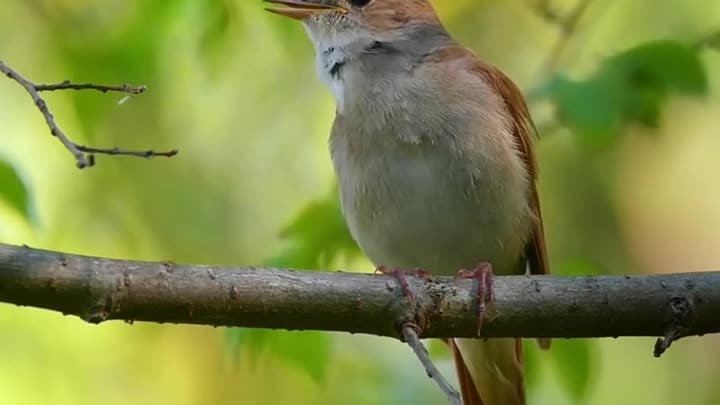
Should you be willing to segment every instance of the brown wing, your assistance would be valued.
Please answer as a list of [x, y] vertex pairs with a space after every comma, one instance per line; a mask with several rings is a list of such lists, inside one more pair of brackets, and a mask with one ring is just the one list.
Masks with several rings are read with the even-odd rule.
[[485, 77], [487, 81], [501, 96], [512, 118], [514, 127], [513, 134], [520, 153], [523, 157], [531, 178], [529, 193], [530, 205], [535, 217], [532, 235], [525, 250], [525, 256], [532, 274], [551, 274], [546, 249], [542, 217], [536, 184], [538, 173], [538, 168], [532, 142], [531, 135], [537, 137], [537, 132], [530, 116], [529, 111], [521, 90], [504, 74], [496, 67], [478, 62], [476, 71]]
[[[513, 121], [513, 134], [520, 153], [523, 157], [530, 176], [529, 199], [531, 208], [535, 218], [532, 235], [525, 248], [525, 257], [531, 274], [550, 274], [550, 270], [545, 241], [542, 217], [536, 183], [538, 175], [538, 166], [533, 147], [531, 136], [537, 137], [537, 131], [530, 116], [528, 108], [521, 90], [500, 70], [493, 66], [477, 62], [476, 69], [477, 73], [483, 75], [491, 86], [500, 94]], [[548, 338], [541, 338], [537, 340], [539, 345], [542, 349], [549, 349], [552, 340]]]
[[[480, 76], [496, 90], [504, 102], [513, 124], [512, 132], [519, 152], [523, 158], [529, 174], [530, 181], [528, 192], [528, 196], [535, 219], [533, 223], [532, 234], [525, 248], [525, 259], [532, 274], [549, 274], [550, 270], [546, 250], [542, 218], [536, 184], [538, 173], [538, 167], [533, 147], [531, 136], [537, 136], [537, 131], [531, 119], [527, 105], [521, 91], [508, 77], [495, 67], [481, 62], [469, 51], [461, 47], [449, 47], [436, 54], [437, 59], [459, 58], [471, 65], [467, 66], [475, 73]], [[460, 384], [463, 401], [469, 405], [483, 405], [484, 403], [478, 390], [472, 379], [464, 359], [452, 342], [451, 348], [454, 355]], [[516, 339], [515, 354], [518, 364], [522, 364], [522, 350], [521, 339]], [[550, 339], [538, 339], [539, 346], [544, 349], [550, 348]]]
[[454, 60], [482, 78], [493, 87], [504, 101], [508, 112], [512, 119], [515, 142], [529, 172], [530, 177], [529, 200], [535, 219], [533, 226], [533, 232], [525, 249], [525, 258], [532, 274], [550, 274], [550, 270], [547, 256], [542, 219], [536, 184], [538, 172], [538, 167], [533, 147], [531, 136], [537, 136], [537, 132], [530, 116], [528, 108], [521, 90], [503, 73], [496, 67], [482, 62], [469, 50], [460, 46], [453, 45], [434, 52], [426, 57], [426, 61], [438, 63]]

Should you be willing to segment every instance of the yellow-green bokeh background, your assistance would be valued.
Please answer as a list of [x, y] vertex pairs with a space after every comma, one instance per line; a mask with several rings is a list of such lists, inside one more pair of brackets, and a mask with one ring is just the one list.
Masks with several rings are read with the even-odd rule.
[[[73, 0], [4, 0], [0, 12], [0, 59], [38, 83], [62, 81], [147, 84], [150, 91], [119, 104], [122, 95], [66, 92], [46, 95], [61, 127], [81, 144], [181, 150], [171, 161], [99, 156], [95, 168], [78, 172], [70, 155], [53, 139], [28, 96], [12, 81], [0, 79], [0, 158], [13, 163], [31, 190], [35, 216], [29, 221], [0, 200], [0, 241], [85, 254], [147, 260], [226, 264], [258, 264], [284, 247], [277, 233], [306, 204], [331, 192], [333, 177], [325, 143], [334, 111], [330, 95], [314, 76], [313, 53], [300, 25], [264, 13], [260, 1], [237, 0], [111, 1]], [[0, 305], [0, 404], [278, 404], [441, 404], [444, 400], [406, 347], [397, 342], [365, 336], [332, 335], [331, 354], [324, 378], [317, 379], [268, 350], [258, 353], [248, 346], [231, 355], [222, 328], [113, 323], [91, 326], [78, 319], [44, 311]], [[628, 126], [611, 149], [590, 153], [578, 146], [573, 133], [552, 130], [538, 145], [541, 169], [541, 194], [553, 267], [559, 272], [649, 273], [720, 269], [720, 192], [716, 175], [720, 170], [720, 53], [702, 52], [712, 91], [706, 99], [674, 98], [665, 104], [659, 130]], [[652, 358], [652, 339], [631, 338], [592, 340], [588, 386], [583, 404], [707, 404], [719, 402], [720, 339], [707, 336], [679, 341], [660, 359]], [[643, 42], [663, 38], [691, 41], [720, 28], [720, 9], [714, 0], [604, 1], [594, 2], [559, 62], [557, 70], [580, 79], [608, 56]], [[537, 17], [520, 0], [437, 0], [436, 7], [454, 36], [505, 70], [527, 91], [540, 85], [546, 77], [536, 74], [558, 37], [557, 28]], [[572, 404], [576, 400], [569, 394], [556, 358], [528, 343], [533, 370], [529, 395], [532, 404]], [[360, 272], [372, 268], [363, 260], [333, 263]], [[532, 105], [541, 127], [550, 118], [544, 105]], [[441, 369], [452, 376], [450, 360], [437, 348]], [[556, 1], [560, 11], [573, 6], [573, 0]], [[294, 351], [295, 334], [280, 337]]]

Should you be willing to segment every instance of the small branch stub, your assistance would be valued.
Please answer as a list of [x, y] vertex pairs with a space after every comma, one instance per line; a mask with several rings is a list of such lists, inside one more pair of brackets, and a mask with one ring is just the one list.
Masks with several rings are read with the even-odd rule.
[[691, 327], [694, 315], [692, 302], [684, 296], [672, 296], [669, 300], [669, 305], [671, 314], [668, 323], [668, 328], [663, 337], [657, 339], [654, 349], [654, 356], [659, 357], [669, 348], [673, 341], [680, 339], [687, 331]]

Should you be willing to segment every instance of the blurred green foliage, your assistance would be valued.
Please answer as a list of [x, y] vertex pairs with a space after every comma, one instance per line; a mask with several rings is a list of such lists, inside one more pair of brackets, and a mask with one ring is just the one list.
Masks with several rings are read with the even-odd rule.
[[695, 95], [704, 95], [709, 90], [706, 75], [698, 50], [682, 43], [670, 41], [656, 41], [642, 44], [607, 59], [593, 76], [576, 82], [559, 75], [549, 82], [544, 94], [556, 105], [559, 120], [582, 139], [597, 145], [602, 145], [615, 138], [626, 124], [638, 123], [654, 127], [659, 126], [661, 110], [672, 93]]
[[0, 161], [0, 184], [2, 187], [0, 190], [0, 197], [20, 214], [25, 216], [29, 220], [32, 214], [32, 208], [31, 201], [28, 190], [20, 175], [12, 165], [8, 162], [4, 162]]
[[[252, 263], [312, 270], [342, 267], [368, 272], [372, 267], [360, 254], [343, 223], [325, 146], [334, 107], [326, 90], [313, 78], [313, 53], [299, 25], [263, 13], [261, 3], [233, 0], [105, 3], [90, 1], [9, 0], [0, 10], [0, 58], [33, 80], [148, 84], [150, 91], [119, 105], [120, 96], [79, 92], [46, 95], [60, 125], [78, 142], [98, 145], [182, 150], [173, 160], [146, 161], [101, 156], [95, 169], [76, 171], [71, 157], [47, 132], [30, 99], [10, 82], [0, 83], [0, 125], [6, 138], [0, 168], [0, 241], [96, 255], [183, 262]], [[711, 49], [720, 47], [720, 9], [710, 0], [690, 0], [681, 5], [671, 0], [592, 5], [552, 72], [537, 78], [537, 71], [562, 36], [562, 29], [536, 15], [521, 3], [457, 0], [435, 5], [455, 37], [501, 67], [527, 89], [543, 140], [539, 144], [542, 202], [554, 273], [657, 272], [664, 262], [656, 257], [669, 250], [692, 270], [693, 263], [720, 263], [720, 258], [702, 258], [680, 242], [668, 249], [658, 235], [673, 234], [674, 229], [636, 220], [647, 213], [661, 219], [679, 214], [679, 223], [692, 224], [710, 245], [720, 241], [720, 215], [711, 211], [692, 211], [685, 200], [663, 194], [671, 185], [644, 187], [655, 178], [632, 164], [657, 158], [670, 168], [685, 148], [650, 149], [637, 135], [655, 134], [651, 142], [699, 143], [698, 149], [714, 148], [720, 122], [714, 118], [720, 105], [720, 57]], [[443, 399], [406, 347], [386, 339], [341, 334], [147, 325], [104, 325], [96, 328], [51, 313], [1, 307], [0, 328], [0, 403], [288, 403], [293, 404], [442, 403]], [[708, 360], [711, 339], [677, 343], [660, 362], [651, 358], [651, 339], [595, 340], [556, 340], [551, 351], [541, 353], [529, 339], [525, 344], [530, 403], [700, 403], [719, 396], [712, 383], [720, 374], [720, 366]], [[447, 376], [453, 372], [446, 347], [432, 342], [431, 353]], [[720, 203], [720, 195], [685, 178], [671, 184], [703, 193], [704, 199]], [[690, 158], [697, 176], [720, 169], [720, 165]], [[574, 0], [553, 1], [560, 13], [575, 6]]]
[[352, 238], [344, 222], [337, 193], [333, 191], [327, 198], [308, 203], [297, 216], [280, 234], [287, 246], [272, 258], [266, 261], [266, 265], [278, 267], [290, 267], [306, 269], [327, 269], [341, 258], [353, 258], [360, 253], [357, 245]]
[[325, 376], [331, 353], [331, 339], [329, 335], [321, 332], [306, 331], [302, 333], [242, 328], [229, 328], [226, 335], [228, 339], [229, 348], [233, 349], [229, 352], [238, 361], [246, 360], [239, 353], [243, 347], [250, 348], [249, 353], [245, 356], [260, 356], [265, 351], [270, 351], [284, 361], [307, 372], [316, 382], [322, 383]]
[[573, 401], [579, 403], [585, 400], [588, 389], [591, 384], [592, 370], [598, 366], [593, 363], [592, 345], [586, 340], [577, 339], [571, 340], [566, 340], [556, 339], [553, 343], [553, 358], [561, 380]]

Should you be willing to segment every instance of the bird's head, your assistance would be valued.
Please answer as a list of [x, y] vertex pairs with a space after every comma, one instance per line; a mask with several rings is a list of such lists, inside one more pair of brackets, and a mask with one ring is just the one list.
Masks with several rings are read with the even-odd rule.
[[303, 22], [310, 38], [316, 46], [320, 43], [342, 45], [355, 42], [366, 43], [383, 42], [388, 43], [410, 39], [414, 33], [421, 32], [430, 28], [442, 28], [434, 10], [429, 0], [265, 0], [273, 5], [268, 11], [298, 20]]

